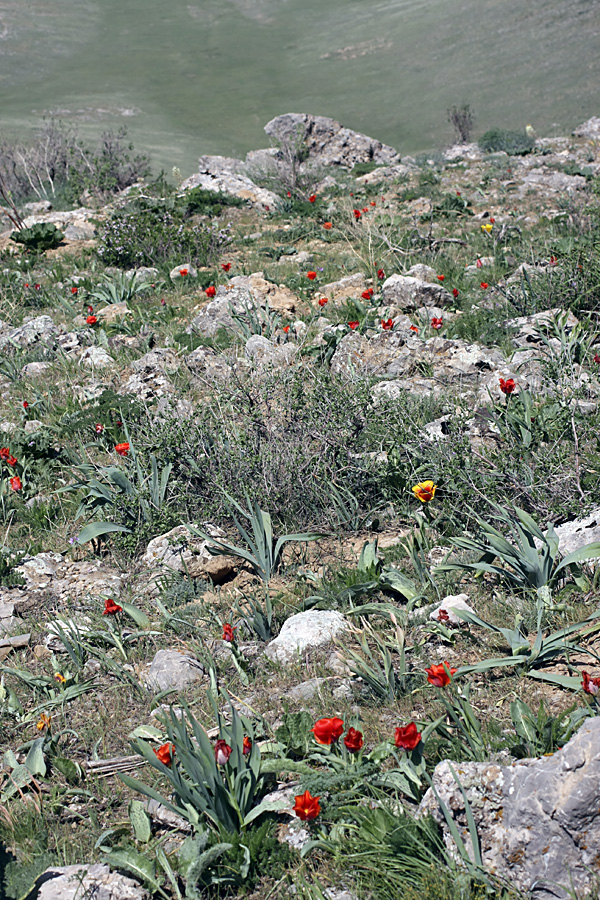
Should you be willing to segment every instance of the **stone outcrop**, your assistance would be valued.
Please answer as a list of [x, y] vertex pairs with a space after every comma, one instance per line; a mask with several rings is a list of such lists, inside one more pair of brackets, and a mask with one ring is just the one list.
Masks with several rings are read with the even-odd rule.
[[338, 122], [328, 117], [289, 113], [276, 117], [267, 124], [264, 130], [275, 144], [286, 144], [295, 147], [304, 147], [310, 159], [324, 165], [333, 165], [351, 168], [357, 163], [374, 162], [381, 165], [389, 165], [400, 162], [400, 156], [395, 149], [363, 134], [344, 127]]
[[[599, 870], [600, 844], [600, 717], [586, 721], [574, 737], [560, 750], [551, 756], [520, 761], [509, 767], [488, 763], [451, 763], [444, 761], [435, 768], [433, 786], [458, 827], [466, 847], [473, 852], [466, 819], [464, 795], [451, 770], [451, 766], [466, 795], [475, 821], [483, 860], [486, 868], [536, 900], [566, 900], [574, 891], [581, 897], [591, 890]], [[445, 818], [431, 787], [420, 804], [418, 815], [432, 814], [442, 828], [446, 845], [451, 852], [457, 853]]]

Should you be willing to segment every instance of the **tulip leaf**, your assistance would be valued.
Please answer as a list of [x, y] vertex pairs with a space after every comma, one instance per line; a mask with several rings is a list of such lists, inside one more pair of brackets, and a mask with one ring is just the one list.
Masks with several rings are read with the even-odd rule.
[[132, 530], [124, 526], [107, 522], [95, 522], [84, 527], [77, 538], [77, 543], [84, 544], [99, 537], [109, 533], [118, 532], [130, 533]]

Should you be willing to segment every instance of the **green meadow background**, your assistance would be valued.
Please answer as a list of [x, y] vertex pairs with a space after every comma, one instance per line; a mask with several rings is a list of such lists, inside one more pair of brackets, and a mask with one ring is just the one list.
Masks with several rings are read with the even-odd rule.
[[445, 112], [453, 104], [469, 103], [477, 116], [477, 134], [491, 127], [522, 128], [530, 122], [540, 135], [566, 133], [585, 118], [600, 113], [600, 2], [593, 0], [252, 0], [0, 0], [0, 93], [2, 137], [25, 137], [51, 110], [91, 138], [107, 127], [125, 125], [136, 146], [149, 152], [157, 168], [179, 166], [185, 176], [195, 170], [199, 154], [242, 155], [248, 150], [269, 144], [261, 128], [271, 117], [286, 112], [310, 112], [329, 116], [391, 144], [405, 155], [443, 146], [453, 137]]

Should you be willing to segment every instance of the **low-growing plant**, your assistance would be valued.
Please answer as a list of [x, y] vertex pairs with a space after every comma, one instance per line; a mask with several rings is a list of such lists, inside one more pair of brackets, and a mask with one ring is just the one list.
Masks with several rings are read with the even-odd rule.
[[135, 271], [131, 277], [122, 272], [116, 276], [109, 277], [105, 277], [102, 283], [95, 288], [90, 294], [90, 299], [99, 302], [103, 302], [107, 304], [128, 303], [139, 295], [144, 293], [155, 286], [149, 282], [140, 281]]
[[[270, 514], [260, 508], [257, 502], [251, 500], [246, 493], [248, 508], [244, 509], [234, 498], [225, 493], [227, 509], [240, 535], [244, 541], [246, 547], [239, 547], [217, 539], [191, 525], [187, 526], [191, 533], [197, 535], [207, 542], [209, 551], [213, 555], [233, 555], [248, 562], [257, 576], [267, 584], [281, 566], [283, 550], [286, 544], [312, 541], [322, 537], [322, 533], [299, 533], [280, 536], [275, 541]], [[252, 536], [241, 521], [245, 519], [252, 529]]]
[[172, 708], [165, 722], [168, 741], [161, 749], [167, 748], [160, 757], [147, 742], [140, 738], [136, 739], [134, 746], [147, 762], [162, 774], [173, 790], [172, 797], [165, 797], [153, 788], [127, 775], [120, 776], [128, 787], [163, 804], [169, 809], [186, 819], [196, 829], [202, 829], [203, 822], [207, 820], [219, 833], [228, 834], [243, 832], [264, 813], [284, 808], [286, 801], [260, 802], [268, 789], [270, 774], [294, 765], [291, 760], [264, 760], [251, 722], [230, 706], [230, 725], [219, 712], [215, 696], [210, 694], [219, 730], [219, 740], [214, 744], [185, 703], [177, 711]]
[[525, 132], [505, 130], [498, 128], [494, 128], [485, 132], [479, 140], [479, 146], [486, 152], [490, 153], [503, 151], [510, 155], [524, 155], [530, 153], [533, 149], [535, 145], [535, 138], [529, 135]]
[[[449, 561], [436, 568], [441, 572], [459, 570], [474, 571], [479, 578], [485, 572], [495, 574], [513, 590], [533, 591], [546, 607], [552, 606], [552, 591], [570, 576], [582, 587], [588, 583], [580, 570], [579, 563], [600, 557], [600, 542], [592, 542], [560, 559], [558, 538], [551, 523], [544, 533], [531, 516], [522, 509], [515, 508], [512, 515], [499, 507], [495, 507], [495, 519], [512, 538], [510, 542], [499, 529], [475, 516], [481, 531], [481, 537], [454, 537], [450, 539], [453, 546], [459, 549], [479, 554], [475, 561]], [[493, 564], [497, 558], [501, 564]]]
[[41, 253], [45, 251], [59, 246], [64, 237], [63, 233], [52, 223], [38, 223], [27, 228], [23, 228], [11, 234], [10, 237], [15, 242], [24, 245], [26, 249]]

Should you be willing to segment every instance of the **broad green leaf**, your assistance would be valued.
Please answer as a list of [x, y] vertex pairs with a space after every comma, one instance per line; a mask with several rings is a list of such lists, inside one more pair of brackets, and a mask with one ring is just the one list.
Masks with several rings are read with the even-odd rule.
[[152, 837], [151, 821], [146, 811], [142, 802], [133, 798], [129, 803], [128, 810], [129, 818], [133, 829], [136, 840], [142, 843], [148, 843]]
[[45, 737], [40, 737], [34, 740], [25, 761], [25, 765], [33, 775], [46, 776], [46, 766], [43, 749], [45, 741]]
[[273, 799], [263, 800], [248, 813], [244, 819], [244, 825], [245, 827], [261, 815], [268, 812], [278, 812], [290, 808], [289, 800], [271, 798]]
[[132, 874], [140, 881], [144, 884], [149, 886], [155, 891], [159, 889], [160, 885], [155, 876], [155, 870], [153, 862], [142, 854], [130, 848], [124, 848], [120, 849], [115, 849], [106, 854], [106, 860], [113, 868], [124, 869]]
[[32, 782], [34, 781], [34, 776], [27, 766], [20, 764], [8, 774], [8, 779], [4, 784], [4, 789], [0, 797], [0, 802], [5, 802]]
[[77, 538], [77, 543], [84, 544], [103, 535], [110, 533], [117, 532], [131, 533], [131, 530], [125, 526], [107, 522], [95, 522], [84, 527]]
[[123, 610], [135, 623], [139, 628], [147, 628], [151, 625], [150, 621], [144, 612], [137, 607], [129, 603], [122, 601], [118, 601]]
[[560, 571], [575, 563], [582, 562], [587, 560], [600, 558], [600, 542], [592, 542], [564, 557], [555, 570], [555, 575]]
[[577, 691], [581, 689], [582, 683], [581, 678], [576, 676], [564, 676], [552, 673], [548, 673], [541, 670], [532, 670], [527, 673], [529, 677], [565, 688], [571, 690]]

